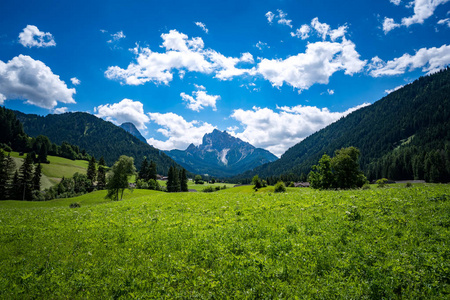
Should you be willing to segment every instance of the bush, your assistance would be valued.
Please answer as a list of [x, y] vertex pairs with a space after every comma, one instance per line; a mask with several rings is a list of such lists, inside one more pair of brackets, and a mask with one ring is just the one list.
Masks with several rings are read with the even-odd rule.
[[294, 182], [290, 182], [289, 186], [287, 187], [295, 187], [295, 186]]
[[201, 191], [207, 193], [214, 192], [215, 189], [211, 186], [205, 188]]
[[370, 189], [370, 185], [368, 184], [364, 184], [361, 188], [362, 190], [366, 190]]
[[279, 193], [286, 192], [286, 187], [284, 183], [285, 182], [280, 181], [276, 183], [274, 187], [274, 191], [275, 193]]
[[220, 186], [216, 186], [215, 189], [216, 191], [220, 191], [221, 187], [220, 189]]
[[223, 190], [228, 188], [227, 187], [226, 185], [225, 185], [223, 185], [221, 189]]
[[376, 183], [377, 184], [379, 188], [381, 188], [386, 187], [384, 186], [388, 183], [388, 179], [384, 178], [377, 180]]
[[77, 202], [73, 203], [72, 203], [68, 206], [71, 208], [77, 208], [81, 207], [81, 204]]
[[412, 183], [411, 182], [407, 182], [405, 186], [407, 188], [412, 187]]

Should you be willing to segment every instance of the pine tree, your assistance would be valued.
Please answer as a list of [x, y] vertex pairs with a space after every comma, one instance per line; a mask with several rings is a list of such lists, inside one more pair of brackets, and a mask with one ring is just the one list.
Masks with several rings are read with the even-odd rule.
[[188, 179], [186, 173], [186, 169], [185, 171], [184, 167], [180, 173], [180, 178], [181, 192], [188, 192]]
[[90, 181], [91, 179], [91, 183], [94, 183], [96, 179], [97, 175], [96, 165], [96, 161], [94, 156], [92, 156], [89, 162], [87, 172], [87, 176]]
[[148, 171], [148, 179], [158, 180], [157, 179], [157, 166], [156, 162], [152, 161], [151, 160], [150, 165]]
[[167, 192], [173, 192], [174, 182], [174, 167], [172, 166], [170, 166], [168, 173], [167, 188]]
[[34, 171], [33, 179], [32, 180], [33, 186], [33, 190], [36, 191], [40, 191], [41, 186], [41, 182], [40, 182], [42, 173], [41, 175], [42, 168], [40, 162], [36, 167]]
[[5, 164], [6, 160], [6, 157], [4, 152], [0, 148], [0, 200], [5, 200], [7, 197], [7, 187], [8, 175]]
[[21, 189], [23, 194], [22, 195], [21, 200], [32, 200], [33, 183], [32, 178], [33, 180], [33, 161], [32, 154], [28, 153], [22, 165], [19, 170], [19, 181]]
[[145, 181], [147, 181], [151, 178], [148, 177], [149, 170], [149, 166], [148, 163], [147, 158], [144, 158], [143, 162], [142, 162], [140, 170], [138, 176], [139, 174], [139, 179], [141, 179]]
[[102, 156], [99, 161], [98, 165], [97, 182], [97, 188], [98, 190], [102, 190], [105, 188], [106, 184], [106, 171], [107, 169], [103, 156]]
[[9, 189], [8, 195], [8, 199], [13, 200], [21, 200], [23, 196], [22, 194], [23, 192], [21, 186], [19, 175], [18, 171], [16, 170], [14, 174], [12, 182]]

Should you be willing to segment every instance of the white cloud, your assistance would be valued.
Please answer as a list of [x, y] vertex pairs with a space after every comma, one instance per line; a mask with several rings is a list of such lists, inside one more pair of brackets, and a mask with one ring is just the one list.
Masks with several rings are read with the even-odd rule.
[[421, 48], [413, 55], [405, 54], [402, 56], [386, 62], [377, 57], [374, 57], [369, 65], [370, 75], [374, 77], [398, 75], [418, 68], [422, 68], [422, 71], [430, 74], [440, 70], [449, 64], [450, 64], [450, 45], [444, 45], [439, 48], [434, 47], [432, 48]]
[[269, 23], [272, 23], [275, 15], [270, 11], [268, 11], [265, 15]]
[[71, 81], [73, 85], [79, 85], [81, 82], [78, 78], [74, 77], [69, 79], [71, 80]]
[[317, 17], [311, 20], [311, 27], [316, 31], [319, 36], [321, 36], [322, 40], [327, 40], [325, 39], [329, 36], [332, 42], [339, 38], [344, 37], [348, 28], [346, 24], [337, 28], [338, 29], [331, 30], [331, 26], [325, 23], [321, 23]]
[[273, 86], [280, 87], [285, 83], [301, 91], [307, 89], [315, 83], [327, 84], [331, 75], [340, 70], [345, 70], [345, 74], [350, 75], [361, 71], [367, 62], [359, 59], [360, 55], [355, 49], [355, 44], [343, 38], [342, 43], [332, 42], [323, 42], [309, 43], [305, 53], [300, 53], [283, 60], [279, 59], [262, 59], [257, 66], [256, 72], [271, 82]]
[[330, 95], [333, 95], [334, 94], [334, 90], [330, 89], [327, 89], [327, 93]]
[[278, 20], [278, 24], [280, 24], [288, 26], [291, 28], [293, 27], [291, 23], [292, 21], [293, 20], [286, 19], [287, 15], [287, 14], [282, 11], [283, 10], [278, 9], [278, 17], [277, 15]]
[[126, 38], [126, 37], [123, 32], [124, 31], [120, 31], [114, 34], [111, 34], [112, 39], [107, 41], [109, 43], [111, 43], [119, 41], [121, 39]]
[[29, 56], [21, 55], [15, 57], [6, 63], [0, 60], [0, 100], [13, 99], [25, 99], [27, 103], [44, 108], [50, 109], [56, 106], [58, 102], [67, 103], [75, 103], [73, 96], [77, 91], [73, 88], [69, 89], [64, 81], [60, 80], [59, 76], [54, 74], [49, 67], [39, 60], [35, 60]]
[[433, 15], [436, 7], [449, 1], [449, 0], [413, 0], [414, 11], [414, 15], [410, 17], [404, 18], [402, 20], [402, 25], [407, 26], [414, 24], [421, 24], [427, 19]]
[[208, 29], [204, 23], [200, 22], [195, 22], [195, 25], [199, 27], [206, 33], [208, 33], [209, 30]]
[[306, 23], [299, 28], [295, 30], [297, 31], [295, 33], [293, 32], [290, 33], [292, 37], [295, 37], [300, 38], [303, 40], [309, 38], [309, 34], [311, 30], [310, 25], [309, 27]]
[[447, 27], [450, 27], [450, 18], [445, 18], [447, 19], [443, 19], [439, 20], [437, 24], [442, 25], [447, 25]]
[[[408, 8], [413, 7], [414, 12], [413, 16], [402, 18], [401, 25], [408, 27], [414, 24], [423, 24], [425, 20], [432, 16], [438, 6], [446, 3], [450, 0], [414, 0], [407, 3], [406, 6]], [[396, 24], [392, 18], [385, 18], [383, 22], [383, 31], [386, 33], [395, 28], [400, 26], [400, 24]], [[399, 0], [390, 0], [390, 2], [396, 5], [399, 5], [401, 1]]]
[[260, 41], [258, 41], [258, 43], [254, 46], [260, 50], [262, 50], [264, 48], [271, 48], [267, 45], [268, 44]]
[[53, 111], [54, 114], [62, 114], [67, 112], [68, 110], [68, 108], [66, 107], [61, 107], [59, 108], [55, 108]]
[[207, 60], [205, 52], [203, 49], [203, 42], [201, 38], [188, 39], [188, 36], [175, 30], [171, 30], [169, 33], [161, 35], [163, 42], [163, 46], [166, 51], [162, 53], [154, 52], [148, 48], [142, 48], [138, 46], [132, 50], [137, 56], [136, 63], [130, 63], [126, 70], [116, 66], [110, 66], [105, 73], [106, 77], [110, 79], [118, 80], [125, 84], [132, 85], [139, 85], [150, 81], [159, 84], [168, 84], [173, 78], [173, 70], [181, 70], [208, 74], [214, 71], [213, 63]]
[[285, 152], [290, 147], [298, 143], [306, 137], [345, 116], [352, 112], [369, 104], [366, 103], [349, 109], [344, 112], [331, 112], [326, 108], [319, 108], [311, 106], [304, 106], [300, 105], [292, 107], [277, 107], [277, 112], [267, 108], [261, 108], [255, 107], [251, 110], [246, 110], [238, 109], [234, 111], [231, 117], [237, 120], [244, 127], [244, 131], [240, 133], [234, 133], [234, 135], [248, 142], [256, 147], [263, 148], [279, 156]]
[[180, 149], [184, 150], [192, 143], [197, 145], [201, 144], [204, 134], [212, 132], [216, 127], [208, 123], [196, 121], [187, 122], [183, 117], [173, 113], [167, 113], [163, 114], [159, 113], [148, 113], [151, 120], [163, 128], [156, 130], [169, 139], [163, 141], [152, 138], [148, 139], [147, 142], [157, 148], [163, 150]]
[[399, 24], [395, 23], [393, 19], [385, 17], [384, 21], [383, 22], [383, 30], [386, 35], [389, 31], [390, 31], [396, 28], [402, 26]]
[[100, 118], [102, 118], [115, 124], [119, 125], [125, 122], [130, 122], [134, 124], [138, 130], [142, 130], [146, 129], [146, 125], [150, 120], [148, 116], [144, 112], [143, 105], [141, 102], [128, 99], [124, 99], [118, 103], [101, 105], [95, 108], [94, 109], [95, 115]]
[[195, 86], [199, 89], [198, 90], [193, 92], [191, 96], [183, 92], [179, 95], [181, 96], [183, 101], [187, 102], [187, 107], [192, 110], [198, 112], [206, 107], [211, 107], [215, 111], [217, 110], [216, 105], [216, 101], [220, 99], [220, 95], [208, 95], [204, 87], [205, 86]]
[[401, 88], [405, 86], [403, 85], [399, 85], [401, 86], [398, 86], [392, 89], [388, 89], [384, 91], [386, 94], [389, 94], [400, 89]]
[[19, 42], [25, 47], [42, 47], [57, 46], [51, 33], [47, 32], [48, 33], [42, 32], [35, 26], [33, 25], [27, 25], [19, 35]]

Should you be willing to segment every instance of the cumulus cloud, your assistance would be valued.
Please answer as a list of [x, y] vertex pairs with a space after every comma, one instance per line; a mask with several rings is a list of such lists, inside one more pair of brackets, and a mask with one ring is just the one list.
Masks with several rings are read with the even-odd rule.
[[199, 27], [206, 33], [208, 33], [209, 30], [208, 29], [204, 23], [200, 22], [195, 22], [195, 25]]
[[[414, 24], [423, 24], [425, 20], [432, 16], [438, 6], [446, 3], [450, 0], [412, 0], [414, 1], [406, 3], [406, 7], [413, 7], [414, 13], [412, 16], [402, 18], [401, 25], [408, 27]], [[400, 24], [396, 24], [392, 18], [385, 18], [383, 22], [383, 31], [386, 33], [395, 28], [400, 27]], [[390, 0], [390, 2], [396, 5], [399, 5], [401, 1], [399, 0]]]
[[19, 42], [25, 47], [31, 48], [32, 47], [44, 47], [57, 46], [51, 33], [47, 32], [43, 32], [39, 30], [36, 26], [32, 25], [27, 25], [19, 35]]
[[216, 105], [216, 101], [220, 99], [220, 95], [208, 95], [204, 87], [205, 86], [195, 86], [199, 89], [198, 90], [193, 92], [192, 96], [187, 94], [183, 92], [179, 95], [181, 96], [183, 101], [187, 102], [186, 106], [190, 109], [198, 112], [206, 107], [211, 107], [215, 111], [217, 110]]
[[370, 75], [374, 77], [398, 75], [418, 68], [422, 68], [422, 71], [430, 74], [436, 72], [450, 64], [450, 45], [444, 45], [439, 48], [434, 47], [430, 48], [420, 48], [414, 55], [406, 54], [392, 60], [385, 62], [378, 57], [373, 57], [369, 66]]
[[278, 17], [277, 15], [278, 20], [278, 24], [280, 24], [288, 26], [292, 28], [292, 23], [291, 25], [292, 20], [287, 19], [287, 14], [282, 11], [283, 10], [278, 9]]
[[384, 91], [386, 94], [389, 94], [400, 89], [400, 88], [404, 87], [404, 85], [400, 85], [392, 89], [388, 89]]
[[304, 106], [300, 105], [292, 107], [277, 107], [277, 111], [267, 108], [261, 108], [255, 107], [251, 110], [246, 110], [238, 109], [234, 111], [231, 117], [238, 121], [244, 128], [243, 132], [233, 134], [241, 139], [250, 143], [256, 147], [261, 147], [279, 156], [285, 152], [290, 147], [298, 143], [306, 137], [358, 109], [368, 105], [368, 103], [365, 103], [342, 112], [332, 112], [325, 108], [321, 109], [313, 106]]
[[271, 48], [267, 45], [268, 44], [260, 41], [258, 41], [258, 43], [254, 46], [260, 50], [262, 50], [264, 48]]
[[348, 76], [361, 71], [367, 62], [359, 59], [360, 55], [355, 49], [355, 44], [352, 42], [343, 38], [342, 42], [325, 42], [309, 43], [305, 53], [300, 53], [283, 60], [279, 59], [262, 59], [257, 66], [256, 72], [271, 82], [273, 86], [280, 87], [285, 83], [301, 91], [307, 89], [315, 83], [327, 84], [331, 76], [337, 71], [344, 70]]
[[153, 138], [148, 139], [147, 142], [157, 148], [163, 150], [180, 149], [184, 150], [192, 143], [197, 145], [201, 144], [204, 134], [212, 132], [216, 127], [208, 123], [194, 120], [190, 122], [186, 121], [183, 117], [173, 113], [167, 113], [163, 114], [159, 113], [147, 113], [152, 121], [163, 128], [156, 130], [169, 139], [164, 141]]
[[159, 84], [168, 84], [173, 78], [173, 72], [177, 69], [182, 77], [186, 71], [207, 74], [216, 73], [215, 77], [221, 80], [225, 80], [230, 79], [235, 76], [239, 76], [250, 72], [250, 69], [242, 69], [235, 67], [239, 63], [253, 63], [253, 56], [249, 53], [245, 53], [239, 58], [231, 57], [227, 57], [222, 54], [211, 49], [204, 49], [204, 41], [199, 37], [189, 38], [188, 36], [175, 30], [170, 30], [170, 32], [161, 35], [163, 42], [162, 46], [166, 51], [162, 53], [154, 52], [148, 48], [142, 48], [138, 46], [132, 50], [137, 56], [136, 63], [132, 63], [125, 69], [115, 66], [110, 66], [105, 73], [105, 76], [110, 79], [117, 80], [124, 84], [133, 85], [139, 85], [150, 81]]
[[414, 11], [414, 15], [402, 19], [402, 25], [409, 26], [413, 24], [421, 24], [427, 19], [433, 15], [436, 7], [449, 1], [449, 0], [414, 0], [413, 3]]
[[382, 25], [383, 26], [383, 30], [386, 35], [389, 31], [390, 31], [396, 28], [402, 26], [399, 24], [395, 23], [395, 21], [391, 18], [389, 18], [385, 17], [385, 18]]
[[437, 22], [437, 24], [442, 25], [447, 25], [447, 27], [450, 27], [450, 18], [445, 18], [447, 19], [442, 19]]
[[71, 80], [71, 81], [73, 85], [79, 85], [81, 82], [78, 78], [74, 77], [69, 79]]
[[68, 108], [66, 107], [61, 107], [59, 108], [55, 108], [53, 111], [54, 114], [62, 114], [67, 112], [68, 110]]
[[275, 16], [271, 11], [268, 11], [265, 15], [269, 23], [272, 23]]
[[59, 76], [54, 74], [49, 67], [39, 60], [35, 60], [29, 56], [21, 55], [15, 57], [6, 63], [0, 60], [0, 100], [13, 99], [25, 99], [27, 103], [44, 108], [50, 109], [56, 106], [58, 102], [65, 103], [75, 103], [73, 96], [77, 91], [73, 88], [69, 89], [64, 81], [60, 80]]
[[300, 38], [303, 40], [309, 38], [309, 34], [311, 30], [310, 25], [309, 27], [306, 23], [299, 28], [295, 30], [297, 31], [295, 33], [293, 32], [290, 33], [292, 37], [295, 37]]
[[120, 31], [114, 34], [111, 34], [112, 39], [107, 41], [109, 43], [111, 43], [119, 41], [121, 39], [126, 38], [126, 37], [123, 32], [124, 31]]
[[115, 124], [119, 125], [125, 122], [130, 122], [134, 124], [138, 130], [143, 130], [147, 128], [145, 124], [150, 121], [149, 117], [144, 113], [143, 105], [141, 102], [128, 99], [124, 99], [118, 103], [101, 105], [94, 108], [95, 115], [100, 118], [102, 118]]

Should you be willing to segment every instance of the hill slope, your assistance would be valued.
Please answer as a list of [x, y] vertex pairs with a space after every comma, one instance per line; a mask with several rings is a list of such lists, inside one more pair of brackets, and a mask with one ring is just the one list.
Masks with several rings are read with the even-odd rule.
[[[428, 151], [439, 149], [443, 151], [450, 139], [450, 67], [435, 74], [421, 78], [390, 94], [371, 105], [358, 110], [315, 133], [286, 151], [279, 160], [259, 167], [233, 178], [237, 180], [249, 178], [256, 174], [265, 177], [292, 173], [296, 176], [309, 173], [312, 165], [316, 164], [324, 153], [332, 155], [335, 150], [343, 147], [354, 146], [359, 148], [361, 152], [360, 166], [366, 172], [379, 162], [384, 156], [391, 154], [401, 146], [416, 147], [423, 157]], [[413, 177], [410, 170], [409, 174], [392, 175], [393, 179], [405, 179], [396, 177]], [[370, 172], [369, 177], [374, 177], [378, 175], [388, 174], [388, 172]], [[411, 165], [411, 156], [410, 161], [405, 163]]]
[[166, 153], [189, 171], [198, 174], [206, 174], [216, 177], [224, 177], [236, 175], [246, 170], [252, 169], [263, 164], [277, 160], [277, 157], [268, 151], [260, 148], [256, 148], [248, 143], [241, 140], [230, 135], [226, 132], [222, 132], [214, 129], [213, 133], [205, 134], [201, 145], [195, 147], [192, 143], [185, 151], [177, 150], [166, 151]]
[[60, 115], [48, 115], [44, 117], [31, 114], [26, 114], [16, 111], [17, 118], [22, 122], [24, 130], [27, 134], [34, 137], [41, 134], [49, 137], [52, 142], [59, 144], [65, 141], [78, 146], [84, 149], [89, 153], [98, 159], [103, 156], [107, 164], [111, 165], [122, 155], [134, 157], [136, 166], [139, 167], [144, 157], [157, 163], [158, 173], [167, 175], [168, 169], [171, 165], [177, 165], [171, 158], [161, 151], [141, 141], [136, 137], [110, 122], [105, 121], [90, 114], [81, 112], [58, 114]]

